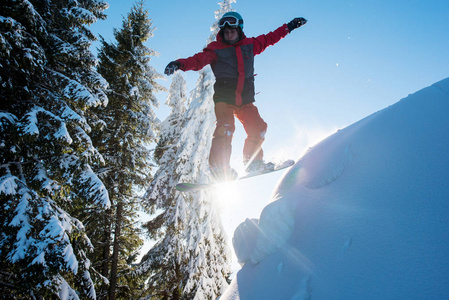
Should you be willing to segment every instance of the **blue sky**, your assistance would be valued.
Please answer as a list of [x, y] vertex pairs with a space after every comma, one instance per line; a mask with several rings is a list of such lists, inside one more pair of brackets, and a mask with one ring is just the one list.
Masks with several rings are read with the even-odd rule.
[[[256, 57], [256, 89], [258, 93], [256, 103], [269, 126], [267, 141], [273, 139], [278, 143], [291, 138], [291, 134], [298, 128], [326, 131], [344, 127], [403, 98], [410, 93], [449, 76], [449, 23], [449, 2], [445, 0], [419, 1], [415, 0], [380, 1], [360, 0], [349, 0], [337, 1], [327, 0], [293, 1], [238, 0], [232, 7], [242, 14], [245, 21], [244, 31], [247, 36], [256, 36], [270, 31], [298, 16], [302, 16], [309, 20], [306, 26], [295, 31], [277, 44]], [[161, 74], [166, 64], [172, 60], [193, 55], [204, 47], [210, 33], [209, 28], [214, 21], [214, 11], [219, 7], [216, 0], [200, 0], [190, 1], [173, 0], [169, 1], [145, 1], [155, 28], [154, 37], [149, 40], [148, 46], [160, 54], [151, 61], [153, 65]], [[112, 28], [121, 28], [122, 17], [129, 12], [133, 1], [108, 1], [110, 7], [106, 12], [109, 19], [95, 23], [92, 27], [93, 31], [112, 41]], [[189, 90], [193, 89], [198, 75], [194, 71], [185, 72]], [[160, 103], [165, 102], [165, 95], [159, 94]], [[169, 79], [161, 84], [169, 87]], [[166, 112], [162, 109], [160, 113], [162, 119]]]
[[[294, 31], [278, 43], [255, 58], [256, 86], [256, 104], [269, 127], [264, 147], [267, 159], [282, 157], [298, 159], [308, 148], [334, 132], [394, 103], [414, 92], [449, 76], [449, 0], [420, 1], [416, 0], [289, 0], [277, 1], [255, 0], [238, 0], [231, 6], [244, 17], [244, 31], [247, 36], [255, 36], [269, 32], [296, 17], [303, 17], [309, 20], [307, 25]], [[160, 54], [152, 59], [152, 65], [162, 74], [167, 63], [174, 59], [188, 57], [202, 50], [210, 33], [210, 27], [215, 20], [214, 11], [218, 9], [218, 0], [171, 0], [145, 1], [156, 30], [147, 45]], [[281, 174], [274, 174], [240, 182], [235, 188], [238, 195], [228, 202], [230, 206], [240, 202], [241, 214], [226, 214], [226, 206], [223, 215], [230, 228], [234, 227], [246, 217], [256, 217], [269, 200], [269, 196]], [[112, 41], [112, 28], [121, 28], [122, 17], [130, 11], [132, 1], [113, 0], [108, 2], [110, 7], [106, 12], [108, 19], [92, 25], [92, 31]], [[238, 127], [234, 139], [233, 162], [238, 165], [241, 157], [241, 150], [245, 136], [242, 127]], [[197, 72], [190, 71], [185, 73], [189, 90], [194, 89], [198, 76]], [[168, 113], [163, 107], [158, 113], [162, 120]], [[162, 105], [165, 101], [166, 95], [161, 93], [157, 96]], [[162, 85], [169, 87], [170, 83], [169, 77]]]

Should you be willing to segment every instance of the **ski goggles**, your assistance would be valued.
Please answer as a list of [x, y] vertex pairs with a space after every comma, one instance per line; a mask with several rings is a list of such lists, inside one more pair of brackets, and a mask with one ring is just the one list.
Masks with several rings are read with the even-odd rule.
[[233, 28], [237, 28], [240, 24], [243, 24], [243, 20], [240, 20], [235, 17], [231, 16], [226, 16], [228, 17], [221, 18], [218, 25], [220, 29], [227, 25]]

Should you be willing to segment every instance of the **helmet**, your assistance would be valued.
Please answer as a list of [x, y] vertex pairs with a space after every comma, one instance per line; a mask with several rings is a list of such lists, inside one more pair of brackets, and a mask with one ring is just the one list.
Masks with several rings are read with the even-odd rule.
[[240, 29], [243, 29], [243, 19], [241, 15], [239, 13], [235, 12], [226, 12], [221, 18], [218, 23], [219, 28], [224, 28], [227, 24], [228, 26], [236, 28], [236, 27], [240, 27]]

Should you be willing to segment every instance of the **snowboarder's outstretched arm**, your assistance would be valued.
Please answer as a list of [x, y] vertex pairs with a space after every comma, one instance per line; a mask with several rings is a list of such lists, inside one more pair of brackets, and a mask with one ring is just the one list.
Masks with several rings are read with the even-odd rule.
[[[211, 42], [203, 51], [185, 59], [180, 59], [170, 62], [165, 69], [164, 73], [167, 75], [172, 75], [175, 71], [180, 70], [186, 71], [191, 70], [197, 71], [203, 68], [203, 67], [216, 61], [217, 57], [214, 49], [216, 48], [217, 42]], [[294, 19], [288, 23], [283, 25], [274, 31], [267, 34], [264, 34], [252, 39], [254, 47], [253, 50], [253, 54], [257, 55], [263, 52], [268, 46], [273, 45], [279, 41], [292, 31], [306, 24], [307, 20], [304, 18], [300, 17]]]
[[216, 55], [214, 51], [208, 46], [203, 51], [196, 54], [191, 57], [184, 59], [179, 59], [175, 61], [170, 62], [165, 69], [164, 73], [167, 75], [172, 75], [176, 71], [180, 69], [183, 71], [193, 70], [196, 71], [201, 70], [205, 66], [212, 63], [216, 60]]
[[272, 32], [265, 34], [259, 36], [253, 39], [254, 49], [254, 55], [257, 55], [261, 53], [268, 47], [277, 43], [289, 33], [295, 29], [300, 27], [306, 24], [307, 20], [301, 17], [299, 18], [295, 18], [288, 23], [283, 25]]

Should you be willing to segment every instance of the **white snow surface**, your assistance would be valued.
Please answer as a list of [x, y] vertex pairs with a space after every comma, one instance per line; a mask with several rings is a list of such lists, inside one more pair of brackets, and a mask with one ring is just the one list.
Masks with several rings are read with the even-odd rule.
[[234, 248], [242, 268], [220, 300], [273, 299], [449, 299], [449, 77], [405, 98], [397, 103], [337, 132], [310, 149], [283, 177], [273, 195], [273, 201], [263, 211], [259, 220], [247, 220], [236, 229], [233, 239]]

